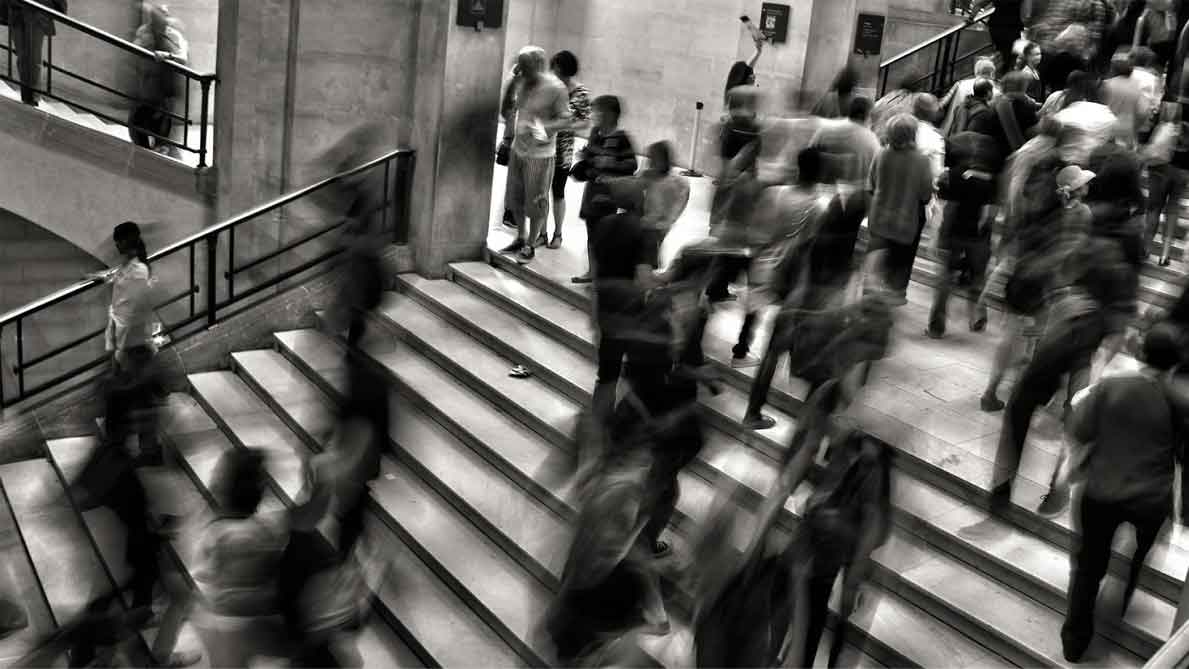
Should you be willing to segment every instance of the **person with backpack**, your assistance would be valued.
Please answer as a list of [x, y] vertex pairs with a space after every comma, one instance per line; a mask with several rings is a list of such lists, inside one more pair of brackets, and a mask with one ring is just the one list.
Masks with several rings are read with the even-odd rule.
[[[1183, 441], [1188, 395], [1178, 392], [1184, 385], [1173, 380], [1169, 372], [1181, 361], [1182, 334], [1170, 323], [1153, 326], [1143, 341], [1143, 367], [1136, 372], [1104, 378], [1076, 402], [1066, 430], [1080, 446], [1079, 477], [1086, 481], [1074, 517], [1081, 538], [1073, 555], [1066, 617], [1061, 632], [1065, 660], [1079, 662], [1094, 636], [1094, 613], [1100, 585], [1110, 562], [1114, 536], [1121, 523], [1134, 525], [1136, 540], [1119, 615], [1125, 614], [1149, 549], [1153, 546], [1173, 508], [1176, 464], [1183, 463]], [[1189, 479], [1182, 478], [1182, 499], [1189, 493]], [[1178, 522], [1189, 524], [1184, 514]]]

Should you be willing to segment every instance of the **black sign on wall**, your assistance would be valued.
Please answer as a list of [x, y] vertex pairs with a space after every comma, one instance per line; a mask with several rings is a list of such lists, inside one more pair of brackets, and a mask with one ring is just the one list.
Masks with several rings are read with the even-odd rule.
[[471, 27], [498, 28], [502, 26], [504, 0], [459, 0], [457, 18], [456, 23], [461, 26]]
[[760, 18], [759, 29], [772, 44], [781, 44], [787, 42], [791, 10], [789, 5], [765, 2], [762, 6]]
[[885, 16], [879, 15], [860, 13], [858, 17], [854, 45], [854, 53], [866, 56], [878, 55], [881, 51], [885, 24]]

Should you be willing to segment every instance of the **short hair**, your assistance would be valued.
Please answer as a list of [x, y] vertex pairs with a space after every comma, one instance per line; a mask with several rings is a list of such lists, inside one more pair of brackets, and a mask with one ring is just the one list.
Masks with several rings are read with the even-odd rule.
[[263, 498], [266, 484], [265, 461], [263, 453], [256, 449], [239, 449], [233, 448], [224, 452], [217, 462], [213, 478], [212, 492], [217, 502], [217, 510], [222, 513], [237, 516], [250, 516], [256, 511]]
[[1157, 58], [1155, 53], [1151, 48], [1144, 46], [1139, 46], [1132, 50], [1133, 61], [1135, 67], [1146, 68], [1152, 67], [1155, 63]]
[[557, 70], [560, 76], [567, 78], [573, 77], [577, 75], [579, 71], [579, 64], [578, 60], [574, 54], [567, 50], [562, 50], [555, 54], [550, 61], [550, 65]]
[[858, 85], [860, 76], [852, 65], [848, 64], [839, 71], [833, 82], [834, 90], [843, 95], [852, 93]]
[[921, 93], [916, 96], [913, 106], [913, 114], [917, 119], [931, 123], [935, 122], [940, 112], [940, 103], [936, 97], [929, 93]]
[[517, 54], [517, 65], [523, 60], [528, 59], [534, 62], [539, 70], [544, 70], [547, 64], [546, 59], [547, 58], [545, 50], [540, 47], [531, 45], [522, 48]]
[[974, 72], [976, 77], [985, 78], [989, 79], [994, 77], [997, 68], [993, 59], [983, 57], [977, 60], [974, 67]]
[[1181, 362], [1181, 333], [1177, 327], [1170, 323], [1158, 323], [1151, 328], [1144, 338], [1142, 345], [1143, 358], [1146, 364], [1160, 370], [1167, 370], [1173, 368]]
[[823, 169], [823, 157], [821, 151], [815, 147], [808, 147], [797, 153], [798, 178], [801, 183], [806, 184], [813, 184], [820, 183], [822, 179]]
[[618, 117], [622, 114], [622, 107], [620, 99], [616, 96], [612, 95], [602, 95], [595, 98], [591, 103], [592, 109], [607, 114], [612, 114]]
[[1120, 49], [1111, 58], [1110, 68], [1113, 75], [1118, 76], [1126, 77], [1130, 76], [1134, 69], [1134, 57], [1131, 52]]
[[847, 113], [850, 120], [857, 122], [865, 122], [868, 118], [873, 107], [873, 102], [870, 98], [862, 96], [856, 96], [851, 101]]
[[894, 149], [899, 150], [915, 147], [918, 122], [911, 114], [901, 113], [894, 116], [887, 125], [887, 136], [889, 145]]
[[983, 78], [978, 80], [974, 83], [972, 92], [975, 97], [982, 99], [989, 99], [992, 97], [994, 90], [994, 85], [990, 79]]
[[[647, 154], [650, 158], [654, 152], [658, 153], [670, 171], [673, 165], [673, 150], [672, 145], [669, 141], [663, 140], [654, 143], [649, 146], [647, 150]], [[650, 165], [650, 167], [655, 167], [655, 165]]]
[[1004, 93], [1021, 93], [1026, 92], [1030, 81], [1030, 76], [1020, 71], [1014, 71], [1006, 74], [1003, 79], [1002, 84], [1002, 89]]

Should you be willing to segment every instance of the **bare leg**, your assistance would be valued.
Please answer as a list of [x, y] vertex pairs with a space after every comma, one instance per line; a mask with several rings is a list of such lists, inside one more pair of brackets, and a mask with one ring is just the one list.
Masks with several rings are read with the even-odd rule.
[[566, 211], [566, 200], [563, 198], [554, 198], [552, 204], [554, 224], [554, 237], [561, 237]]

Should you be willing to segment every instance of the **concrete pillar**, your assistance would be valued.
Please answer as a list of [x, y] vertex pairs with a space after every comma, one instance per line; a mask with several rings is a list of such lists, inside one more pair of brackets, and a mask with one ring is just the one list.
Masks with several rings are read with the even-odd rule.
[[858, 14], [865, 13], [888, 17], [889, 0], [814, 0], [809, 32], [807, 54], [803, 84], [804, 91], [816, 96], [827, 91], [839, 70], [850, 60], [860, 72], [860, 87], [874, 89], [876, 85], [879, 61], [893, 54], [886, 53], [870, 56], [861, 56], [853, 53]]
[[[506, 65], [504, 61], [505, 29], [486, 29], [482, 32], [455, 25], [458, 0], [423, 0], [420, 10], [412, 146], [418, 151], [411, 208], [411, 239], [417, 271], [428, 277], [441, 277], [449, 262], [480, 258], [484, 249], [489, 218], [500, 90]], [[504, 2], [505, 26], [509, 2]]]

